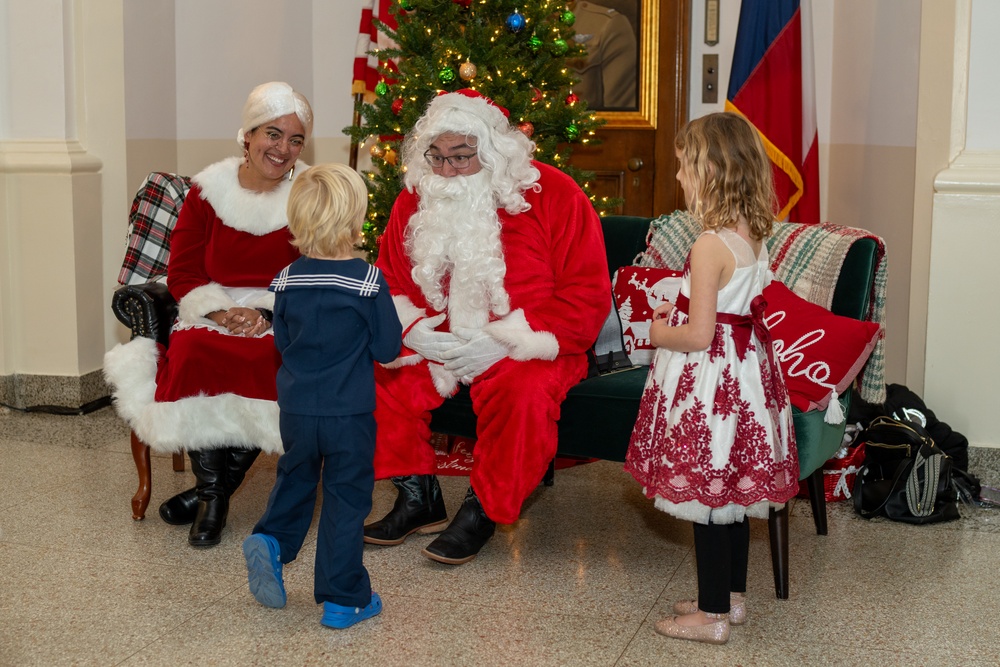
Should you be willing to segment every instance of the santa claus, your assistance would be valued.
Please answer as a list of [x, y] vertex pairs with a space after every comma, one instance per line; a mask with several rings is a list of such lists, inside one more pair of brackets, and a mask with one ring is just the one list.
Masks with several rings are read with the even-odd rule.
[[[396, 201], [380, 245], [378, 262], [390, 287], [404, 331], [403, 351], [397, 361], [376, 370], [378, 432], [375, 463], [377, 478], [391, 478], [399, 493], [393, 509], [382, 519], [365, 527], [365, 542], [396, 546], [412, 533], [442, 532], [423, 552], [429, 559], [457, 565], [473, 559], [494, 533], [496, 523], [516, 522], [524, 500], [537, 485], [556, 452], [560, 405], [569, 389], [587, 375], [587, 354], [608, 312], [610, 286], [600, 222], [589, 199], [572, 179], [555, 168], [532, 160], [534, 145], [509, 122], [507, 111], [473, 90], [464, 90], [435, 97], [404, 143], [405, 188]], [[470, 489], [450, 525], [435, 474], [436, 456], [430, 441], [430, 412], [461, 385], [468, 385], [478, 425]]]

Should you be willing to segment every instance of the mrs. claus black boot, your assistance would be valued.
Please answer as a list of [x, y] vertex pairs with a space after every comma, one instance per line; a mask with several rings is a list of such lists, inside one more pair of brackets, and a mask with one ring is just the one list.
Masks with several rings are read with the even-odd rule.
[[[172, 525], [186, 525], [193, 522], [197, 512], [198, 502], [197, 485], [172, 497], [160, 505], [159, 513], [163, 521]], [[226, 493], [230, 498], [243, 481], [247, 472], [260, 453], [259, 449], [248, 450], [244, 449], [231, 448], [227, 450], [227, 471], [225, 481]]]
[[473, 559], [494, 534], [496, 525], [486, 514], [471, 485], [463, 504], [445, 531], [425, 548], [422, 553], [429, 558], [442, 563], [456, 565], [465, 563]]
[[187, 490], [177, 494], [161, 504], [159, 508], [159, 514], [166, 523], [173, 525], [185, 525], [193, 522], [196, 514], [198, 502], [197, 485]]
[[226, 474], [225, 483], [227, 495], [231, 498], [242, 483], [247, 473], [254, 462], [261, 452], [261, 449], [252, 449], [230, 448], [226, 450], [227, 454], [226, 461]]
[[397, 498], [393, 507], [383, 519], [364, 527], [364, 542], [381, 545], [397, 545], [402, 543], [407, 536], [415, 532], [423, 534], [439, 532], [443, 529], [447, 520], [446, 510], [437, 478], [433, 475], [414, 475], [403, 477], [394, 477], [390, 479], [398, 491]]
[[191, 453], [192, 469], [198, 481], [197, 487], [198, 503], [196, 514], [189, 533], [189, 545], [197, 547], [213, 546], [221, 542], [221, 533], [226, 524], [228, 509], [228, 494], [225, 486], [227, 453], [226, 449], [210, 449]]

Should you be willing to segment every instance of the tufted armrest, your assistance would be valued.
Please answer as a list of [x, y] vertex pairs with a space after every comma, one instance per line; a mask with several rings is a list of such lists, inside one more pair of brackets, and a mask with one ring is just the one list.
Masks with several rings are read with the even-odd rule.
[[166, 346], [172, 324], [177, 314], [177, 304], [163, 282], [148, 282], [143, 284], [122, 286], [115, 291], [112, 298], [112, 309], [118, 320], [131, 329], [132, 337], [146, 337]]

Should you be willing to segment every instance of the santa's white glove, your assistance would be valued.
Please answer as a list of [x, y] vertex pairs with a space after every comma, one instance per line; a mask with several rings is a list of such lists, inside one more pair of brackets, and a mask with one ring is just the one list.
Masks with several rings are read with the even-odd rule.
[[468, 383], [487, 370], [496, 363], [509, 355], [508, 348], [488, 334], [478, 329], [468, 329], [455, 327], [454, 333], [465, 342], [443, 354], [445, 369], [450, 371], [462, 381]]
[[403, 343], [426, 359], [440, 363], [444, 363], [445, 359], [442, 354], [461, 345], [462, 341], [452, 333], [433, 330], [444, 321], [446, 314], [443, 313], [434, 317], [422, 319], [413, 326], [403, 339]]

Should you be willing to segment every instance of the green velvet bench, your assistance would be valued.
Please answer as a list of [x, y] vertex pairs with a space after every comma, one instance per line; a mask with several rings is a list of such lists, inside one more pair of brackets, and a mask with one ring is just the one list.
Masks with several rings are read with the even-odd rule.
[[[562, 405], [558, 429], [558, 455], [624, 462], [632, 429], [638, 414], [639, 403], [648, 367], [637, 366], [585, 379], [571, 389]], [[832, 425], [825, 423], [821, 411], [803, 413], [793, 409], [801, 475], [807, 482], [817, 535], [827, 535], [827, 521], [822, 466], [841, 446], [846, 424]], [[859, 239], [853, 243], [846, 257], [834, 292], [832, 312], [857, 319], [863, 319], [875, 274], [876, 243], [870, 239]], [[631, 265], [637, 255], [645, 249], [651, 218], [626, 216], [609, 216], [602, 219], [608, 263], [612, 275], [618, 267]], [[472, 438], [476, 437], [476, 422], [467, 388], [463, 388], [432, 413], [431, 428], [436, 433]], [[768, 522], [776, 595], [780, 600], [788, 597], [788, 506], [778, 511], [772, 510]], [[544, 482], [551, 484], [553, 470], [551, 466]], [[842, 399], [845, 415], [847, 410], [846, 400]]]

